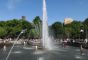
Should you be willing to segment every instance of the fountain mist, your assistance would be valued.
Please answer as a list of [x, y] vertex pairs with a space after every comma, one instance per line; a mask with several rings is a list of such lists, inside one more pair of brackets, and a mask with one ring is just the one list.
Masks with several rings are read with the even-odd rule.
[[46, 4], [46, 0], [43, 0], [43, 19], [42, 32], [42, 38], [43, 48], [47, 49], [48, 50], [52, 50], [53, 48], [52, 40], [51, 39], [48, 32], [48, 24], [47, 19], [48, 21], [47, 17]]

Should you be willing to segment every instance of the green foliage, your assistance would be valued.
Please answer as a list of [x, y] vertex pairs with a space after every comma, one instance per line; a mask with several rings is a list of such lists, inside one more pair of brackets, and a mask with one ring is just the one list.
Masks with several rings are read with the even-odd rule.
[[23, 34], [22, 34], [20, 38], [24, 38], [22, 37], [29, 38], [40, 38], [41, 29], [42, 25], [42, 22], [39, 16], [36, 16], [32, 23], [28, 22], [27, 20], [21, 19], [14, 19], [6, 21], [0, 21], [0, 38], [11, 38], [9, 37], [14, 38], [16, 38], [23, 29], [27, 29], [27, 31]]
[[2, 38], [6, 36], [7, 32], [5, 28], [4, 27], [0, 27], [0, 37]]
[[38, 33], [34, 30], [36, 29], [31, 29], [29, 34], [31, 35], [29, 36], [31, 39], [38, 38]]
[[[14, 38], [16, 38], [23, 29], [27, 29], [27, 31], [23, 34], [22, 34], [20, 38], [24, 38], [22, 37], [27, 38], [31, 38], [29, 39], [37, 38], [41, 38], [42, 36], [41, 37], [42, 27], [42, 21], [39, 16], [37, 16], [32, 20], [34, 21], [30, 22], [24, 19], [14, 19], [6, 21], [0, 21], [0, 38], [11, 38], [9, 37]], [[88, 35], [88, 18], [86, 19], [82, 22], [74, 20], [71, 24], [65, 25], [63, 23], [59, 22], [55, 22], [50, 26], [49, 27], [49, 31], [50, 35], [53, 35], [55, 39], [56, 38], [69, 38], [78, 39], [82, 37], [83, 38], [84, 38], [88, 37], [87, 33]], [[84, 31], [82, 34], [80, 31], [82, 28]]]
[[52, 27], [53, 31], [54, 37], [57, 38], [61, 37], [63, 32], [63, 27], [62, 23], [58, 22], [54, 22], [56, 23], [53, 23], [51, 27]]
[[78, 39], [80, 34], [80, 26], [83, 24], [79, 21], [73, 21], [70, 25], [71, 30], [70, 33], [70, 38], [73, 38]]
[[86, 18], [83, 23], [84, 24], [87, 26], [88, 26], [88, 18]]
[[39, 38], [41, 38], [42, 26], [42, 22], [39, 16], [36, 16], [34, 20], [33, 19], [33, 24], [35, 28], [35, 30]]
[[0, 27], [5, 27], [6, 26], [6, 22], [4, 21], [0, 21]]

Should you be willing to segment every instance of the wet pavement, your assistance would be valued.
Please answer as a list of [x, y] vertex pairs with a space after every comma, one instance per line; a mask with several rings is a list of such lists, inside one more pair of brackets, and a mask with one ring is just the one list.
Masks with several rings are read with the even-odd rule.
[[[82, 56], [80, 53], [80, 49], [77, 47], [68, 46], [64, 48], [62, 46], [58, 46], [58, 48], [50, 51], [46, 51], [38, 50], [36, 51], [34, 48], [26, 46], [27, 47], [25, 47], [18, 45], [14, 47], [11, 54], [10, 55], [9, 59], [7, 60], [88, 60], [88, 50], [86, 50], [85, 48], [84, 53]], [[0, 60], [6, 60], [6, 57], [10, 48], [10, 47], [6, 49], [6, 51], [2, 49], [0, 49]]]

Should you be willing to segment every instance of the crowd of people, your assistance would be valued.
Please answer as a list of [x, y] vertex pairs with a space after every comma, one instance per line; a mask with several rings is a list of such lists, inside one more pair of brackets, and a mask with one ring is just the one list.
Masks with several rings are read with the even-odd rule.
[[84, 55], [86, 49], [85, 48], [86, 44], [87, 46], [88, 47], [87, 43], [88, 45], [88, 40], [86, 38], [83, 42], [79, 42], [81, 43], [74, 41], [76, 40], [65, 39], [61, 40], [63, 39], [60, 40], [61, 43], [63, 48], [67, 48], [66, 47], [70, 41], [70, 45], [71, 43], [72, 45], [76, 43], [80, 44], [79, 45], [80, 53], [82, 55]]
[[[17, 42], [20, 41], [21, 44], [24, 44], [24, 47], [26, 44], [29, 44], [29, 45], [36, 45], [36, 46], [42, 42], [40, 42], [40, 39], [30, 39], [29, 41], [28, 39], [20, 39]], [[74, 44], [74, 43], [78, 43], [75, 40], [70, 40], [70, 39], [61, 39], [60, 42], [61, 43], [62, 47], [66, 48], [66, 46], [68, 45], [68, 42], [70, 42], [70, 43]], [[1, 43], [3, 43], [3, 50], [5, 51], [7, 46], [6, 46], [6, 43], [11, 43], [12, 40], [14, 42], [14, 40], [10, 38], [9, 39], [4, 39], [4, 40], [3, 39], [0, 39], [0, 45], [1, 45]], [[88, 40], [86, 39], [84, 40], [84, 42], [81, 43], [81, 44], [79, 44], [80, 52], [83, 55], [85, 48], [83, 46], [84, 43], [85, 45], [88, 44]], [[36, 44], [37, 44], [37, 45]]]

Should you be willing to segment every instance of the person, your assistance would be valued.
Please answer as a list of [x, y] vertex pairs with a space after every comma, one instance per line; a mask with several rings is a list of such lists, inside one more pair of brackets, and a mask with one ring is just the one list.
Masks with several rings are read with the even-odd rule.
[[84, 43], [87, 44], [88, 40], [86, 39], [85, 38]]
[[84, 55], [84, 49], [81, 43], [80, 47], [80, 51], [81, 55]]
[[26, 46], [26, 42], [24, 40], [24, 46]]
[[6, 45], [3, 46], [3, 51], [6, 51]]
[[67, 44], [67, 40], [63, 40], [63, 43], [62, 44], [64, 48], [65, 48]]
[[38, 50], [38, 46], [36, 44], [35, 49]]

